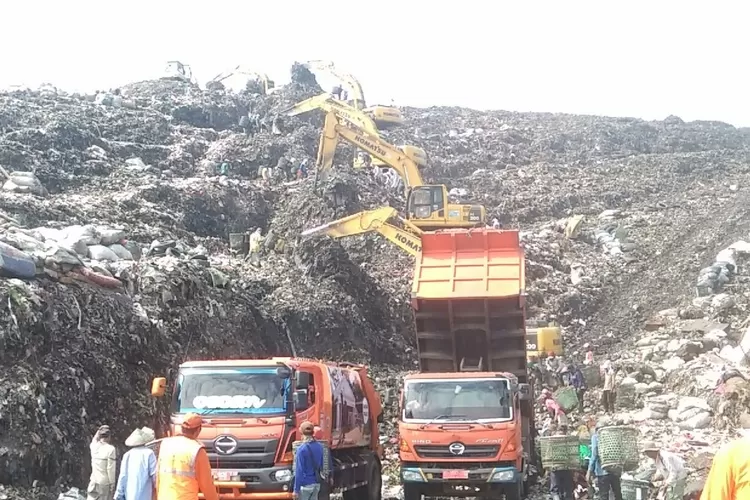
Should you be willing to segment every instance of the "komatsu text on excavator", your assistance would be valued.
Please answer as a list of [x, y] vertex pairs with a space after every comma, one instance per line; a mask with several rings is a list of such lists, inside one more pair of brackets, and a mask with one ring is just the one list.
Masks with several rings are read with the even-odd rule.
[[407, 191], [407, 220], [414, 226], [422, 230], [430, 230], [448, 228], [466, 228], [475, 227], [484, 223], [486, 219], [485, 209], [482, 205], [454, 204], [449, 202], [448, 191], [445, 185], [423, 185], [418, 164], [401, 150], [378, 137], [370, 134], [360, 128], [342, 123], [334, 112], [329, 112], [326, 116], [324, 128], [321, 135], [316, 166], [316, 175], [322, 176], [333, 167], [334, 158], [339, 138], [365, 151], [372, 156], [378, 158], [386, 165], [394, 169], [403, 180]]

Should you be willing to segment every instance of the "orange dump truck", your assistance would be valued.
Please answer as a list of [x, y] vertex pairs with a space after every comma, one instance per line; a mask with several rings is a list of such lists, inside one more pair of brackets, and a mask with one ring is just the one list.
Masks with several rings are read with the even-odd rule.
[[[342, 492], [345, 499], [379, 500], [382, 485], [378, 424], [382, 419], [381, 402], [364, 366], [343, 363], [335, 364], [295, 358], [273, 358], [262, 360], [237, 360], [191, 361], [180, 365], [171, 396], [170, 424], [166, 434], [174, 433], [186, 413], [195, 412], [203, 416], [203, 426], [199, 438], [207, 449], [220, 499], [277, 500], [293, 498], [293, 443], [301, 438], [298, 432], [299, 426], [306, 419], [316, 424], [316, 438], [329, 444], [331, 483], [321, 493], [320, 500], [335, 492]], [[155, 378], [152, 387], [152, 395], [159, 397], [166, 393], [166, 378]]]
[[481, 229], [440, 231], [422, 234], [422, 252], [417, 258], [412, 294], [418, 348], [420, 372], [405, 377], [401, 398], [401, 412], [399, 421], [401, 474], [405, 500], [418, 500], [422, 497], [449, 497], [464, 496], [518, 500], [524, 496], [524, 486], [535, 458], [533, 410], [526, 363], [524, 288], [524, 255], [519, 243], [519, 232]]

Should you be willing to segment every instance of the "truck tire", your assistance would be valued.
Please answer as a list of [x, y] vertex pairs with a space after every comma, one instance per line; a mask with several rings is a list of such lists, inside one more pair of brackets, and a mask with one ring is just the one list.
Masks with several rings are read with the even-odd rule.
[[403, 494], [404, 500], [422, 500], [422, 493], [417, 485], [413, 484], [403, 484]]
[[514, 486], [509, 485], [505, 492], [505, 500], [522, 500], [524, 497], [524, 488], [523, 481], [519, 480]]
[[368, 477], [367, 494], [367, 500], [381, 500], [382, 494], [382, 475], [380, 462], [376, 458], [371, 469]]
[[372, 455], [367, 467], [367, 484], [358, 488], [346, 491], [342, 495], [344, 500], [381, 500], [382, 492], [382, 480], [381, 465], [376, 456]]

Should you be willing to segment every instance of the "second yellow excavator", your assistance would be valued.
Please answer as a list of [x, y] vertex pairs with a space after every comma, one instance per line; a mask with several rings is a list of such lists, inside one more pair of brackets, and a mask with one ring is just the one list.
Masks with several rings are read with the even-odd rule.
[[328, 73], [336, 78], [347, 87], [350, 94], [350, 103], [355, 108], [363, 111], [372, 118], [379, 127], [385, 128], [402, 125], [404, 121], [401, 111], [395, 106], [376, 105], [368, 107], [365, 102], [364, 92], [360, 83], [354, 76], [349, 73], [339, 71], [331, 61], [313, 60], [304, 64], [312, 71], [323, 71]]
[[260, 73], [252, 70], [242, 65], [238, 65], [233, 69], [223, 72], [216, 76], [206, 84], [207, 88], [211, 88], [212, 86], [223, 82], [228, 79], [237, 75], [241, 75], [245, 78], [245, 82], [258, 82], [260, 93], [264, 95], [268, 95], [277, 90], [275, 82], [268, 77], [265, 73]]
[[[295, 116], [318, 109], [322, 110], [327, 113], [332, 112], [341, 118], [371, 135], [379, 137], [379, 131], [373, 119], [363, 111], [355, 108], [343, 101], [336, 99], [327, 92], [319, 95], [306, 99], [281, 111], [281, 114], [288, 116]], [[427, 163], [427, 156], [425, 150], [419, 147], [408, 145], [397, 146], [418, 165], [424, 167]], [[371, 164], [377, 166], [388, 166], [376, 157]], [[363, 167], [367, 165], [357, 159], [354, 167]]]
[[406, 218], [412, 225], [423, 230], [430, 230], [452, 228], [469, 228], [483, 224], [486, 220], [485, 206], [470, 204], [454, 204], [449, 202], [448, 191], [445, 185], [424, 185], [417, 163], [400, 149], [359, 128], [341, 123], [335, 113], [329, 112], [326, 116], [324, 127], [321, 134], [316, 165], [316, 175], [322, 178], [332, 167], [337, 146], [340, 138], [380, 160], [386, 165], [394, 169], [404, 181], [407, 199]]

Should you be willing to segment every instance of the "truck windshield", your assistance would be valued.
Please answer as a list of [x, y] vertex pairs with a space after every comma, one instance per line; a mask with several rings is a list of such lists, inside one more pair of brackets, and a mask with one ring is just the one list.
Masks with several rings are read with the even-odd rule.
[[432, 420], [439, 421], [463, 421], [508, 420], [512, 418], [512, 403], [507, 379], [457, 379], [413, 380], [407, 381], [404, 393], [404, 402], [403, 419], [428, 422]]
[[275, 367], [271, 368], [254, 367], [250, 368], [211, 368], [187, 368], [180, 370], [174, 398], [174, 412], [179, 413], [195, 412], [202, 414], [208, 413], [217, 414], [252, 414], [256, 415], [283, 414], [286, 409], [286, 393], [289, 387], [289, 380], [278, 377]]

